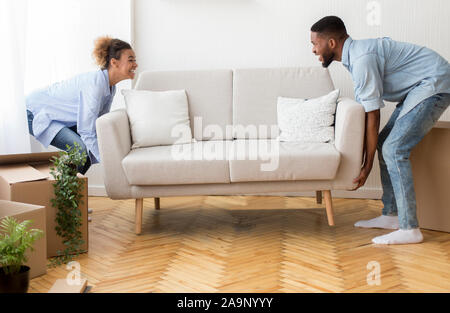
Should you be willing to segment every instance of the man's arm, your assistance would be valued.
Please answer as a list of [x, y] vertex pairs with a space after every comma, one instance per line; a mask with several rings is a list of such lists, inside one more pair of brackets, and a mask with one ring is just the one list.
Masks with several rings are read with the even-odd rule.
[[380, 120], [380, 111], [385, 105], [382, 99], [383, 91], [383, 87], [384, 67], [379, 62], [377, 54], [366, 54], [354, 60], [353, 64], [352, 77], [354, 84], [356, 101], [362, 104], [366, 112], [366, 124], [365, 129], [364, 152], [363, 165], [360, 173], [358, 177], [354, 179], [354, 183], [357, 183], [355, 190], [363, 186], [372, 168], [377, 145]]
[[359, 184], [352, 190], [356, 190], [364, 185], [371, 171], [373, 165], [374, 157], [377, 147], [378, 137], [380, 122], [380, 109], [372, 111], [366, 113], [365, 133], [364, 146], [364, 159], [362, 168], [359, 177], [355, 178], [353, 182]]

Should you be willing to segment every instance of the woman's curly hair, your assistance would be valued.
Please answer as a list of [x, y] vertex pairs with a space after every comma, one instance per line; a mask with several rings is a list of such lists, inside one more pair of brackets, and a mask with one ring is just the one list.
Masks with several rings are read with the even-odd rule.
[[96, 39], [94, 45], [94, 49], [92, 54], [98, 66], [103, 70], [109, 68], [110, 64], [111, 58], [120, 59], [122, 50], [128, 49], [132, 49], [130, 44], [126, 42], [119, 39], [114, 39], [108, 36], [103, 36]]

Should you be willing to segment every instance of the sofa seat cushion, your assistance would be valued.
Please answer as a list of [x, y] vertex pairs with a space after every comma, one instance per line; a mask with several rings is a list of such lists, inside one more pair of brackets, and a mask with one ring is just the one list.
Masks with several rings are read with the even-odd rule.
[[316, 143], [282, 142], [272, 139], [243, 140], [223, 141], [201, 141], [189, 144], [161, 146], [134, 149], [123, 159], [122, 164], [128, 182], [132, 185], [173, 185], [265, 181], [321, 180], [330, 180], [335, 177], [340, 161], [340, 155], [333, 144], [327, 143]]
[[[122, 161], [122, 165], [129, 184], [134, 185], [166, 185], [189, 184], [224, 183], [230, 183], [229, 172], [229, 165], [225, 154], [232, 141], [201, 141], [187, 144], [148, 147], [131, 150], [127, 156]], [[215, 155], [220, 153], [219, 157], [211, 157], [211, 153]]]
[[231, 182], [272, 181], [313, 180], [330, 180], [335, 177], [340, 161], [340, 154], [336, 149], [334, 144], [326, 143], [281, 142], [273, 139], [255, 139], [245, 140], [233, 140], [233, 146], [234, 156], [230, 158], [230, 174]]

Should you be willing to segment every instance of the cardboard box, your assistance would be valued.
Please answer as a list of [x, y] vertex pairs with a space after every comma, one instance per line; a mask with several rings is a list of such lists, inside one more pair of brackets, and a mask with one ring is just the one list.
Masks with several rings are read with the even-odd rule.
[[34, 278], [38, 276], [46, 274], [47, 262], [47, 242], [45, 236], [46, 226], [45, 207], [43, 206], [32, 205], [23, 203], [0, 200], [0, 221], [7, 216], [15, 217], [19, 222], [23, 222], [25, 220], [32, 220], [33, 222], [29, 227], [29, 229], [40, 229], [44, 232], [44, 236], [38, 240], [34, 242], [33, 247], [34, 251], [27, 250], [26, 255], [28, 259], [26, 265], [30, 267], [30, 279]]
[[53, 286], [51, 288], [48, 292], [49, 293], [84, 293], [86, 289], [87, 285], [87, 280], [85, 279], [80, 279], [80, 280], [79, 284], [69, 284], [67, 280], [68, 279], [57, 279]]
[[450, 232], [450, 127], [450, 122], [438, 122], [435, 126], [412, 151], [410, 159], [411, 160], [415, 192], [416, 192], [417, 214], [419, 225], [422, 228], [446, 232]]
[[[65, 248], [62, 242], [62, 238], [58, 236], [55, 229], [56, 223], [55, 221], [57, 209], [51, 205], [51, 199], [55, 197], [53, 184], [56, 183], [50, 173], [50, 168], [52, 164], [49, 159], [53, 156], [58, 156], [58, 152], [47, 152], [45, 153], [38, 153], [7, 155], [0, 155], [0, 199], [45, 206], [46, 214], [47, 257], [52, 257], [57, 255], [57, 251]], [[85, 176], [78, 174], [80, 178], [85, 182], [82, 191], [82, 202], [79, 207], [81, 211], [82, 223], [80, 230], [84, 241], [83, 250], [88, 251], [88, 191], [88, 182]]]

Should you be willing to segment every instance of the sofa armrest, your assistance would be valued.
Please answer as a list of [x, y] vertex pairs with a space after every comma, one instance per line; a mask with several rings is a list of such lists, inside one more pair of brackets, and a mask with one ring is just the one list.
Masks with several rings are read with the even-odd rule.
[[365, 112], [362, 105], [351, 99], [347, 98], [340, 98], [336, 109], [335, 130], [335, 146], [341, 155], [341, 161], [335, 178], [333, 182], [333, 189], [342, 190], [348, 190], [354, 188], [358, 184], [353, 184], [353, 179], [359, 175], [361, 169], [363, 153], [363, 145], [365, 130]]
[[114, 110], [100, 117], [96, 121], [97, 136], [100, 155], [103, 171], [103, 175], [106, 191], [109, 197], [113, 199], [122, 199], [131, 198], [131, 188], [125, 175], [122, 165], [122, 160], [131, 151], [131, 137], [128, 116], [125, 110]]

